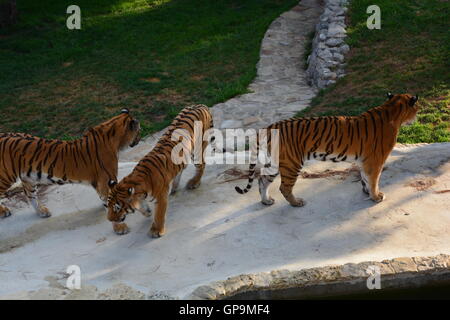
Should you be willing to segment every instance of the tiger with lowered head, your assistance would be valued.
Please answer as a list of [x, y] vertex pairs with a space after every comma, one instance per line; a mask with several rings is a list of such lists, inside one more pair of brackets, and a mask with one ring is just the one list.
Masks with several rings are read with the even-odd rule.
[[[131, 173], [124, 177], [118, 184], [114, 179], [110, 183], [110, 191], [107, 204], [108, 210], [108, 218], [113, 224], [114, 231], [118, 234], [124, 234], [129, 232], [128, 226], [123, 222], [127, 214], [137, 210], [146, 216], [150, 216], [150, 211], [147, 200], [156, 200], [155, 215], [149, 234], [153, 237], [161, 237], [165, 232], [165, 217], [168, 205], [169, 189], [173, 194], [178, 187], [182, 172], [187, 165], [186, 161], [179, 163], [172, 161], [172, 151], [180, 142], [173, 134], [178, 130], [185, 130], [186, 134], [181, 141], [189, 150], [193, 150], [196, 144], [201, 145], [200, 163], [195, 163], [196, 171], [194, 176], [187, 183], [187, 189], [194, 189], [198, 187], [205, 168], [204, 151], [209, 142], [203, 140], [203, 134], [199, 137], [194, 133], [195, 121], [201, 125], [201, 132], [206, 133], [213, 125], [212, 117], [207, 106], [203, 105], [195, 105], [184, 108], [176, 117], [152, 150], [140, 160]], [[214, 137], [210, 137], [209, 141], [214, 142]], [[189, 157], [194, 154], [190, 152]]]
[[[398, 133], [402, 124], [409, 124], [414, 121], [419, 108], [416, 103], [419, 97], [406, 94], [393, 95], [389, 93], [387, 101], [380, 106], [373, 108], [358, 116], [330, 116], [307, 118], [293, 118], [277, 122], [266, 128], [278, 130], [278, 143], [279, 147], [278, 172], [259, 176], [259, 190], [263, 204], [270, 205], [274, 203], [274, 199], [270, 197], [268, 190], [270, 185], [279, 173], [281, 177], [280, 191], [288, 202], [293, 206], [304, 206], [303, 199], [295, 197], [292, 192], [301, 168], [306, 160], [315, 159], [324, 161], [329, 160], [334, 162], [345, 161], [354, 161], [360, 166], [362, 189], [374, 202], [380, 202], [385, 199], [385, 195], [379, 191], [379, 181], [384, 163], [395, 145]], [[242, 194], [248, 192], [255, 177], [256, 160], [252, 154], [253, 160], [250, 165], [248, 185], [243, 189], [236, 187], [237, 192]], [[269, 151], [271, 142], [268, 135], [267, 144]]]
[[[109, 189], [108, 182], [113, 179], [117, 179], [118, 167], [118, 152], [128, 146], [133, 147], [140, 141], [140, 123], [129, 114], [128, 109], [123, 109], [120, 114], [105, 122], [88, 130], [81, 138], [71, 141], [64, 141], [53, 139], [46, 139], [20, 133], [0, 133], [0, 196], [4, 196], [7, 190], [18, 180], [22, 182], [23, 189], [32, 206], [41, 217], [48, 217], [52, 214], [37, 198], [36, 185], [75, 183], [84, 183], [92, 186], [98, 193], [102, 201], [106, 202]], [[7, 217], [12, 214], [7, 207], [0, 205], [0, 217]]]

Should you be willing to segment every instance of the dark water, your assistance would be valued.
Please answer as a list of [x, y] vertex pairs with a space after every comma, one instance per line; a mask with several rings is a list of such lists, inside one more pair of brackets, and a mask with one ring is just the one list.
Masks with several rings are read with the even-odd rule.
[[[439, 281], [425, 282], [427, 277], [415, 277], [416, 284], [407, 279], [395, 279], [400, 284], [396, 287], [386, 285], [385, 289], [378, 289], [368, 290], [364, 283], [352, 284], [332, 283], [325, 285], [314, 285], [302, 288], [293, 288], [242, 292], [228, 298], [230, 300], [255, 299], [260, 300], [270, 299], [281, 300], [409, 300], [413, 299], [428, 300], [450, 300], [450, 280], [446, 275], [445, 279], [439, 277]], [[342, 292], [352, 292], [354, 293], [348, 294]], [[434, 276], [427, 276], [429, 278]]]
[[409, 299], [432, 300], [441, 299], [450, 300], [450, 285], [443, 286], [427, 286], [419, 288], [408, 289], [372, 290], [366, 293], [362, 294], [341, 295], [337, 296], [331, 296], [319, 298], [315, 298], [311, 300], [321, 299], [332, 300], [345, 300], [349, 299], [354, 300], [394, 300]]

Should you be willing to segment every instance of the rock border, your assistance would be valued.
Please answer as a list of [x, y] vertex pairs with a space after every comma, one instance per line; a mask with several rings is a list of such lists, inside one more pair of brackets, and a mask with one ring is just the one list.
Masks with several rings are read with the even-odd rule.
[[312, 51], [307, 60], [307, 68], [306, 72], [309, 78], [309, 84], [319, 89], [325, 88], [332, 84], [336, 83], [337, 79], [345, 76], [345, 55], [351, 48], [345, 43], [346, 33], [345, 14], [347, 11], [347, 5], [350, 0], [325, 0], [325, 8], [319, 19], [319, 23], [316, 25], [315, 34], [312, 44]]
[[366, 270], [371, 266], [379, 267], [381, 276], [381, 283], [382, 289], [403, 289], [417, 287], [432, 283], [440, 283], [444, 280], [450, 282], [450, 255], [441, 254], [436, 256], [424, 257], [403, 257], [379, 262], [373, 261], [367, 261], [359, 263], [349, 263], [342, 265], [333, 265], [322, 267], [303, 269], [297, 271], [281, 270], [252, 274], [243, 274], [196, 288], [186, 299], [203, 300], [233, 299], [240, 298], [249, 298], [249, 293], [261, 299], [289, 299], [316, 298], [331, 295], [338, 295], [360, 293], [365, 293], [369, 291], [366, 286], [367, 280], [370, 275]]

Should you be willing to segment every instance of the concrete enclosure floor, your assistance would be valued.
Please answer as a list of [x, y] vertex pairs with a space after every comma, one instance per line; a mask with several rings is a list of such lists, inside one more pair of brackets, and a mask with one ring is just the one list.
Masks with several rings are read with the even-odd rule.
[[[381, 177], [381, 188], [387, 196], [384, 202], [376, 204], [366, 198], [357, 179], [358, 175], [348, 163], [308, 162], [304, 174], [295, 185], [295, 194], [306, 199], [306, 207], [296, 208], [289, 206], [278, 190], [279, 178], [272, 185], [271, 192], [277, 203], [269, 207], [261, 204], [257, 187], [244, 196], [235, 193], [234, 186], [246, 184], [246, 180], [236, 180], [247, 171], [247, 165], [208, 165], [201, 187], [196, 190], [180, 190], [171, 198], [167, 218], [167, 234], [160, 239], [153, 239], [146, 235], [152, 220], [137, 213], [126, 218], [132, 232], [122, 236], [114, 234], [99, 200], [89, 187], [74, 185], [47, 188], [44, 198], [48, 206], [54, 213], [53, 217], [44, 220], [36, 216], [30, 207], [15, 197], [8, 201], [14, 215], [0, 222], [0, 297], [39, 298], [74, 298], [64, 288], [66, 267], [74, 264], [80, 266], [84, 289], [76, 298], [102, 298], [101, 291], [114, 288], [124, 293], [112, 297], [183, 298], [200, 285], [243, 273], [251, 273], [282, 269], [296, 270], [303, 268], [370, 260], [376, 261], [402, 256], [424, 256], [450, 252], [450, 144], [426, 144], [395, 148]], [[121, 177], [131, 170], [135, 163], [122, 163], [120, 170]], [[193, 172], [193, 168], [188, 167], [182, 178], [182, 187]], [[227, 152], [228, 160], [235, 156]]]

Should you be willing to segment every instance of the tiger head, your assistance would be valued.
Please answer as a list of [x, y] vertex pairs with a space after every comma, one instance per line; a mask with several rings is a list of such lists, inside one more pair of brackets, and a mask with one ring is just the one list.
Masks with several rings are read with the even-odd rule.
[[121, 150], [128, 146], [133, 147], [139, 143], [141, 136], [141, 130], [139, 121], [133, 118], [127, 108], [122, 109], [120, 114], [94, 128], [90, 129], [91, 131], [95, 131], [101, 134], [101, 135], [105, 135], [113, 141], [115, 141], [119, 150]]
[[118, 183], [112, 179], [109, 183], [109, 187], [110, 189], [106, 206], [108, 211], [107, 216], [109, 221], [116, 222], [121, 222], [125, 220], [127, 214], [134, 213], [137, 207], [139, 202], [144, 194], [142, 193], [137, 193], [135, 189], [136, 185], [132, 183], [127, 182], [125, 177], [123, 180]]
[[387, 94], [388, 100], [386, 103], [388, 109], [396, 113], [396, 118], [399, 119], [401, 124], [411, 125], [415, 121], [416, 117], [419, 107], [416, 103], [418, 100], [418, 95], [413, 96], [409, 94], [398, 94], [394, 95], [390, 93]]

